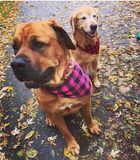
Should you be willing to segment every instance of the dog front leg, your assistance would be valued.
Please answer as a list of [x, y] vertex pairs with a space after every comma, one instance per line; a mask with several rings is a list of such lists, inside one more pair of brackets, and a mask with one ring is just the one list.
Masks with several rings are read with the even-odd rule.
[[91, 133], [96, 133], [94, 134], [99, 135], [101, 130], [100, 130], [98, 125], [93, 121], [91, 114], [91, 99], [89, 99], [89, 101], [86, 105], [85, 104], [82, 108], [85, 118], [86, 123]]
[[52, 120], [53, 122], [57, 127], [63, 135], [67, 143], [67, 145], [69, 152], [73, 154], [73, 155], [78, 154], [79, 154], [80, 148], [80, 147], [76, 141], [75, 140], [75, 139], [69, 131], [66, 125], [65, 121], [63, 117], [57, 117], [59, 118], [54, 117]]
[[97, 71], [98, 63], [98, 59], [95, 59], [92, 63], [94, 64], [92, 64], [94, 72], [92, 78], [93, 84], [94, 82], [95, 87], [99, 88], [100, 87], [100, 83], [97, 77]]

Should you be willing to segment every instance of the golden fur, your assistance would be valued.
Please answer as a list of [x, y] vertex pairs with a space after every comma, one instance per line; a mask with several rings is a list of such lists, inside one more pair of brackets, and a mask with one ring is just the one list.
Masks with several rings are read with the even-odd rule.
[[[75, 45], [76, 45], [77, 41], [79, 45], [83, 48], [90, 44], [93, 45], [96, 43], [98, 36], [98, 27], [97, 30], [93, 32], [90, 27], [90, 26], [95, 24], [96, 25], [98, 24], [98, 20], [99, 16], [98, 8], [94, 7], [87, 6], [83, 6], [79, 8], [76, 11], [71, 14], [70, 22], [72, 29], [72, 40]], [[95, 54], [93, 55], [86, 53], [78, 48], [75, 50], [71, 50], [73, 56], [76, 60], [86, 71], [90, 77], [94, 84], [96, 88], [100, 87], [100, 83], [97, 77], [97, 69], [100, 69], [99, 59], [99, 55], [100, 53], [96, 55]], [[91, 37], [87, 35], [94, 35], [94, 37]]]

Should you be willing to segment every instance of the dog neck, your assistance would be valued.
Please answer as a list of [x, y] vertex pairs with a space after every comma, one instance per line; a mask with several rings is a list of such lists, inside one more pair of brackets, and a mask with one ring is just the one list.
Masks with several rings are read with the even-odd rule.
[[71, 68], [73, 68], [74, 64], [74, 59], [71, 57], [70, 61], [67, 67], [67, 68], [64, 73], [62, 79], [65, 78], [63, 79], [67, 79], [71, 72]]
[[74, 66], [74, 60], [71, 54], [66, 55], [68, 56], [63, 56], [60, 61], [59, 63], [55, 68], [55, 72], [52, 80], [46, 84], [44, 85], [53, 86], [57, 86], [61, 84], [68, 78], [72, 71]]
[[82, 48], [78, 43], [78, 41], [76, 44], [77, 48], [78, 48], [83, 51], [90, 54], [96, 54], [94, 55], [99, 54], [99, 48], [100, 44], [99, 37], [94, 45], [88, 44], [90, 45], [85, 46], [85, 48]]
[[93, 45], [97, 42], [98, 36], [98, 30], [96, 33], [94, 38], [91, 38], [87, 37], [87, 35], [83, 33], [80, 29], [76, 29], [74, 35], [73, 33], [73, 37], [79, 45], [83, 48], [84, 48], [89, 45]]

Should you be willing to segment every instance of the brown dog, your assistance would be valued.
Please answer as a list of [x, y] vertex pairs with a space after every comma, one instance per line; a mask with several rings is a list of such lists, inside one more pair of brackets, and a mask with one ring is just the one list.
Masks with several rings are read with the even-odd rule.
[[99, 15], [98, 13], [98, 9], [94, 7], [87, 6], [83, 6], [81, 7], [71, 14], [70, 22], [72, 29], [72, 40], [75, 45], [76, 47], [77, 45], [77, 49], [72, 51], [73, 56], [76, 60], [86, 71], [91, 78], [96, 88], [100, 87], [100, 83], [97, 77], [97, 69], [100, 69], [99, 60], [98, 62], [99, 56], [99, 50], [100, 50], [99, 46], [98, 29], [97, 31], [98, 25], [97, 27]]
[[67, 142], [68, 150], [73, 154], [79, 154], [80, 147], [77, 143], [74, 138], [68, 130], [64, 120], [63, 116], [77, 113], [81, 107], [82, 108], [85, 116], [86, 123], [91, 133], [99, 134], [100, 130], [97, 125], [92, 119], [90, 110], [91, 104], [92, 87], [89, 78], [83, 70], [79, 65], [73, 58], [69, 52], [69, 49], [76, 49], [68, 35], [65, 31], [54, 19], [51, 19], [47, 21], [41, 21], [26, 23], [22, 23], [17, 26], [14, 35], [12, 44], [15, 52], [15, 57], [11, 64], [13, 71], [15, 75], [18, 80], [25, 83], [26, 87], [31, 88], [36, 88], [35, 90], [39, 104], [42, 110], [46, 115], [46, 123], [51, 127], [54, 123], [64, 136]]

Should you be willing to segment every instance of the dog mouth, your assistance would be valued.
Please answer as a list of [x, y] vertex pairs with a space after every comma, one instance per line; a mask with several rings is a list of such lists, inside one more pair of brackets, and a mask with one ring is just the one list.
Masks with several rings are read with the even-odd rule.
[[24, 80], [24, 83], [26, 87], [30, 89], [33, 88], [40, 88], [43, 84], [38, 82], [32, 81], [30, 81]]
[[82, 32], [88, 36], [90, 38], [94, 38], [96, 33], [96, 31], [93, 31], [89, 33], [87, 32], [82, 28]]
[[23, 79], [23, 81], [26, 87], [30, 89], [33, 88], [40, 88], [43, 84], [49, 82], [52, 78], [54, 73], [54, 69], [55, 68], [51, 67], [47, 69], [46, 72], [45, 72], [40, 76], [38, 80], [33, 80]]

